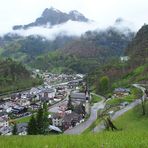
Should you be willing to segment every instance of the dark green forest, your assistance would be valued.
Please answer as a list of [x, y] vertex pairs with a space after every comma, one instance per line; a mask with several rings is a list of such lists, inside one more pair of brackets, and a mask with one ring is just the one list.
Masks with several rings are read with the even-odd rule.
[[31, 72], [29, 72], [21, 63], [11, 60], [13, 59], [7, 58], [9, 59], [1, 60], [0, 61], [0, 94], [10, 93], [13, 92], [29, 88], [33, 86], [34, 86], [38, 85], [42, 83], [42, 80], [38, 78], [32, 78], [31, 76]]

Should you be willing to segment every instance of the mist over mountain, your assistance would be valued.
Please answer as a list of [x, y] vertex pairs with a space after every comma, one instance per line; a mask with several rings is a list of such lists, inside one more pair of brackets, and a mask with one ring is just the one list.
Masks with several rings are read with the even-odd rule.
[[35, 35], [47, 38], [49, 40], [54, 40], [59, 36], [80, 36], [89, 30], [94, 30], [98, 29], [98, 24], [95, 22], [87, 18], [82, 14], [79, 12], [75, 10], [73, 10], [68, 13], [63, 12], [54, 8], [49, 8], [51, 9], [46, 8], [43, 12], [41, 16], [39, 17], [33, 22], [26, 25], [18, 25], [14, 26], [12, 32], [11, 30], [11, 34], [17, 34], [17, 35], [26, 37], [30, 36]]
[[40, 68], [45, 70], [48, 69], [52, 70], [53, 68], [64, 69], [68, 67], [73, 71], [76, 71], [84, 73], [89, 71], [91, 67], [93, 68], [97, 66], [102, 63], [106, 62], [111, 59], [120, 57], [124, 55], [125, 49], [134, 37], [135, 33], [130, 29], [131, 24], [121, 18], [118, 18], [113, 25], [103, 29], [99, 28], [99, 24], [86, 18], [86, 17], [77, 11], [70, 11], [69, 13], [65, 13], [53, 8], [45, 9], [42, 14], [41, 17], [37, 18], [35, 22], [26, 25], [16, 26], [13, 27], [13, 31], [7, 34], [0, 38], [0, 56], [4, 57], [8, 57], [12, 58], [32, 67]]
[[26, 29], [15, 30], [10, 33], [15, 34], [17, 34], [21, 36], [28, 37], [26, 36], [35, 35], [33, 36], [39, 35], [39, 36], [47, 38], [49, 40], [55, 40], [56, 37], [61, 36], [74, 36], [79, 37], [87, 31], [92, 30], [96, 30], [98, 28], [98, 24], [97, 24], [94, 22], [86, 22], [88, 23], [82, 22], [78, 22], [69, 20], [65, 23], [57, 25], [51, 26], [53, 27], [48, 26], [44, 27], [46, 26], [33, 27]]
[[11, 30], [11, 34], [16, 34], [20, 36], [26, 37], [31, 36], [40, 36], [49, 40], [54, 40], [59, 36], [67, 36], [71, 37], [72, 36], [79, 37], [83, 34], [88, 31], [96, 31], [100, 32], [100, 31], [104, 30], [104, 31], [111, 27], [117, 28], [116, 29], [120, 32], [121, 32], [125, 34], [129, 34], [129, 32], [133, 32], [132, 25], [132, 24], [125, 20], [121, 18], [117, 18], [117, 19], [113, 25], [109, 26], [106, 28], [100, 28], [98, 23], [87, 18], [82, 14], [79, 12], [75, 10], [71, 11], [68, 13], [63, 12], [54, 8], [46, 8], [43, 12], [41, 16], [39, 17], [33, 22], [26, 25], [18, 25], [14, 26], [12, 32]]
[[61, 12], [61, 11], [51, 7], [50, 9], [46, 8], [43, 12], [41, 16], [42, 17], [40, 17], [35, 20], [36, 21], [26, 25], [18, 25], [13, 27], [13, 30], [23, 29], [27, 29], [31, 27], [48, 26], [48, 27], [50, 26], [51, 27], [55, 25], [59, 25], [60, 24], [65, 23], [71, 20], [72, 21], [84, 22], [88, 22], [90, 20], [88, 19], [84, 16], [84, 15], [79, 12], [75, 10], [71, 11], [68, 13]]

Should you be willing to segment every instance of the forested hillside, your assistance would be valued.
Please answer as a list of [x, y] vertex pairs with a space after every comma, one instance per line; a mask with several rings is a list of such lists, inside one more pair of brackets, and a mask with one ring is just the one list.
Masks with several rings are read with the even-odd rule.
[[35, 79], [31, 77], [31, 73], [20, 63], [14, 61], [10, 59], [5, 59], [7, 60], [0, 60], [0, 94], [16, 91], [23, 89], [29, 88], [33, 86], [41, 84], [42, 82], [41, 80], [37, 78]]
[[128, 38], [123, 34], [111, 29], [107, 31], [101, 32], [89, 32], [80, 38], [72, 37], [57, 37], [54, 41], [50, 41], [44, 38], [37, 36], [38, 37], [30, 36], [26, 38], [19, 37], [13, 40], [6, 35], [1, 44], [1, 50], [0, 55], [5, 58], [9, 57], [30, 66], [30, 67], [43, 69], [44, 70], [64, 72], [68, 69], [71, 71], [76, 72], [84, 73], [89, 72], [91, 67], [94, 68], [105, 62], [113, 58], [118, 58], [124, 54], [124, 50], [133, 37], [133, 34], [129, 34]]
[[102, 64], [100, 67], [95, 69], [94, 71], [90, 72], [87, 78], [88, 82], [89, 80], [90, 85], [94, 87], [95, 91], [101, 93], [101, 92], [100, 84], [105, 75], [106, 78], [107, 76], [108, 85], [106, 89], [106, 92], [102, 92], [103, 93], [108, 93], [114, 89], [114, 88], [124, 86], [122, 87], [127, 87], [134, 83], [147, 83], [148, 77], [148, 26], [146, 25], [140, 29], [133, 40], [129, 45], [126, 50], [126, 54], [129, 58], [129, 60], [127, 61], [116, 60], [112, 60], [106, 64]]
[[129, 56], [130, 54], [131, 59], [130, 57], [130, 61], [134, 67], [135, 64], [135, 66], [137, 65], [141, 65], [145, 63], [148, 63], [148, 25], [144, 25], [138, 32], [136, 35], [136, 36], [133, 40], [129, 45], [127, 49], [126, 48], [126, 52]]

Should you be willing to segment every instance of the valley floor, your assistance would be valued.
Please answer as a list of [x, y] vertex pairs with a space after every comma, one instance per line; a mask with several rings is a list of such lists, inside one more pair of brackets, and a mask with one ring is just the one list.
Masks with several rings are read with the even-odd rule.
[[[144, 116], [141, 115], [141, 106], [139, 105], [118, 118], [114, 123], [118, 127], [119, 131], [105, 131], [97, 134], [93, 133], [77, 135], [61, 135], [41, 136], [22, 136], [0, 137], [0, 148], [80, 148], [102, 148], [100, 147], [107, 148], [147, 148], [148, 146], [148, 125], [148, 113]], [[148, 105], [147, 103], [147, 107], [148, 109]]]

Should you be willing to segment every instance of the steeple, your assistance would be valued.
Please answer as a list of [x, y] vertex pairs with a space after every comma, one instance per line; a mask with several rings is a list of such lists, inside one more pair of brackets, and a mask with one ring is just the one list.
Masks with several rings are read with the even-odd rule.
[[90, 97], [89, 90], [88, 89], [88, 85], [86, 83], [85, 90], [86, 101], [89, 101]]

